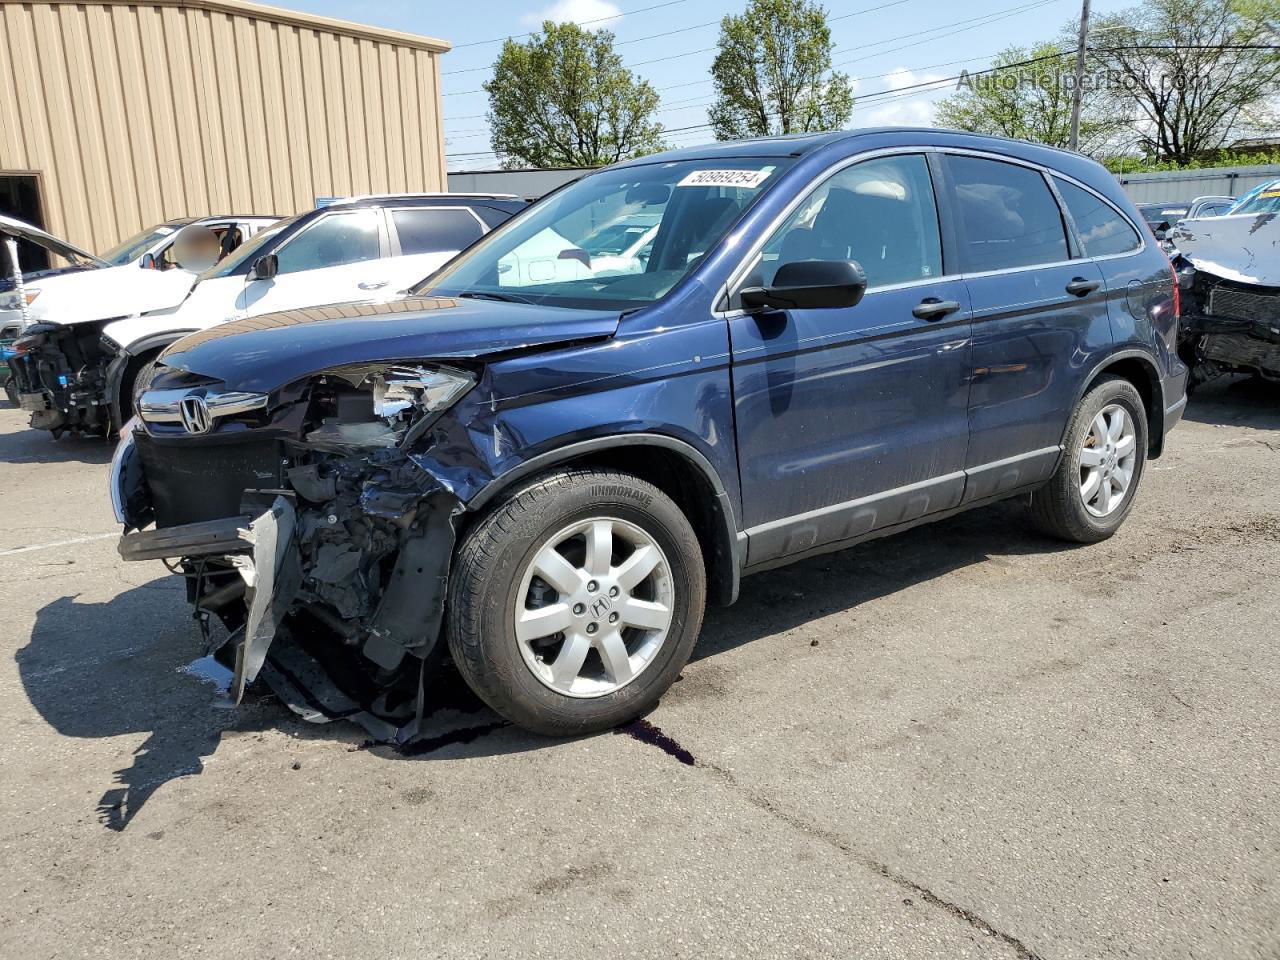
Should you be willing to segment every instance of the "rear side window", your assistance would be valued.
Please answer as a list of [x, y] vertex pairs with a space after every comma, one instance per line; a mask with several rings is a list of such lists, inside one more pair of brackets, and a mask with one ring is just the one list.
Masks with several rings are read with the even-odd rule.
[[392, 220], [399, 238], [402, 255], [408, 255], [459, 251], [467, 247], [481, 236], [484, 231], [479, 221], [466, 208], [442, 209], [406, 209], [391, 210]]
[[1059, 207], [1041, 173], [1037, 170], [1006, 162], [950, 154], [946, 159], [955, 191], [959, 217], [961, 257], [966, 272], [979, 272], [1059, 262], [1069, 260], [1065, 228]]
[[1107, 256], [1137, 250], [1142, 243], [1133, 226], [1113, 208], [1094, 194], [1071, 183], [1055, 177], [1054, 182], [1070, 214], [1084, 248], [1085, 255], [1089, 257]]

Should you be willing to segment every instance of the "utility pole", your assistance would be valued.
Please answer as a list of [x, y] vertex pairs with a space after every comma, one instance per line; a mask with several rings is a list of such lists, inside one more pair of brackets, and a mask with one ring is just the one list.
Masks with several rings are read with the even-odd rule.
[[1069, 139], [1069, 146], [1073, 151], [1078, 149], [1080, 117], [1083, 86], [1090, 0], [1082, 0], [1082, 4], [1075, 67], [1075, 79], [1072, 95], [1072, 103]]

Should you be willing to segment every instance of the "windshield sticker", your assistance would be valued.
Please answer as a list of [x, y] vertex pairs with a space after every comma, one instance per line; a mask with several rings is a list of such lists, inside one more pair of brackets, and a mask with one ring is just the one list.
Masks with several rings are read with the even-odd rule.
[[162, 236], [171, 234], [171, 233], [175, 232], [174, 228], [169, 227], [165, 226], [160, 226], [156, 228], [156, 232]]
[[752, 189], [759, 186], [771, 173], [772, 168], [760, 170], [727, 169], [721, 170], [713, 169], [697, 171], [687, 175], [676, 184], [677, 187], [698, 186], [711, 186], [732, 187]]

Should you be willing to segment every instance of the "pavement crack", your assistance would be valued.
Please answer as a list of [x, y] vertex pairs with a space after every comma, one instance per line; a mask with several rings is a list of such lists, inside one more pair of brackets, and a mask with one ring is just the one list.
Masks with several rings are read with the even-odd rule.
[[940, 896], [928, 888], [897, 872], [887, 865], [863, 853], [839, 835], [810, 822], [786, 810], [776, 801], [744, 787], [729, 771], [714, 764], [699, 760], [695, 765], [714, 774], [759, 809], [801, 833], [823, 842], [849, 857], [863, 867], [920, 898], [931, 906], [944, 911], [984, 934], [1000, 941], [1014, 951], [1019, 960], [1045, 960], [1042, 956], [1033, 950], [1017, 937], [1002, 930], [975, 912]]

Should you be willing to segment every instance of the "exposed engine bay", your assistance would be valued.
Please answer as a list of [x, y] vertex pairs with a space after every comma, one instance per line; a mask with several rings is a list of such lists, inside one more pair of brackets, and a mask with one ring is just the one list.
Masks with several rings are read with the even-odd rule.
[[72, 324], [33, 323], [16, 333], [6, 352], [11, 378], [9, 392], [16, 405], [31, 414], [30, 427], [51, 431], [56, 437], [65, 432], [106, 434], [111, 430], [111, 410], [107, 400], [108, 368], [115, 354], [113, 349], [102, 341], [102, 329], [113, 319]]
[[[167, 402], [171, 392], [162, 374], [142, 398], [140, 412], [150, 431], [134, 426], [118, 454], [114, 481], [121, 513], [134, 528], [156, 521], [157, 529], [124, 536], [119, 549], [126, 560], [176, 559], [197, 618], [209, 637], [208, 619], [216, 616], [230, 633], [215, 655], [235, 672], [229, 696], [238, 704], [247, 685], [260, 675], [280, 698], [307, 720], [355, 719], [377, 739], [405, 738], [415, 733], [426, 670], [435, 662], [460, 501], [410, 454], [443, 409], [476, 382], [465, 370], [378, 364], [349, 368], [316, 378], [283, 396], [273, 410], [240, 401], [235, 413], [219, 412], [218, 398], [237, 395], [208, 393], [204, 400], [219, 425], [231, 431], [223, 443], [166, 443], [165, 431], [179, 429]], [[249, 441], [245, 430], [263, 433]]]
[[1280, 379], [1280, 223], [1272, 212], [1255, 215], [1237, 215], [1185, 221], [1168, 234], [1176, 249], [1173, 261], [1180, 288], [1180, 355], [1192, 372], [1192, 384], [1202, 383], [1226, 373], [1247, 373], [1271, 379]]

